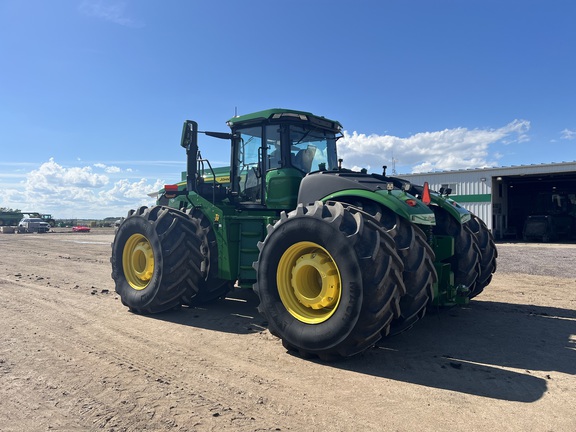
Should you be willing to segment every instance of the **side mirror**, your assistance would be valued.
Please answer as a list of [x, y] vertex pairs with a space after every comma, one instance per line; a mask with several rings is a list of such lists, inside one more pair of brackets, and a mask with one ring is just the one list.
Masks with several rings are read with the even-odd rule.
[[193, 148], [197, 148], [198, 125], [196, 121], [186, 120], [183, 125], [181, 141], [181, 146], [187, 149]]

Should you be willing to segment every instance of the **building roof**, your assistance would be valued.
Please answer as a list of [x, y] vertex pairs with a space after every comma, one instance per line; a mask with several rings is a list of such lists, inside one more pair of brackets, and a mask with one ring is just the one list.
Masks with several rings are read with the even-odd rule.
[[576, 161], [568, 162], [564, 162], [535, 164], [526, 165], [478, 168], [470, 169], [439, 171], [404, 174], [399, 174], [398, 177], [407, 177], [424, 176], [428, 177], [442, 175], [447, 175], [477, 173], [482, 174], [487, 176], [502, 175], [540, 174], [545, 173], [555, 173], [576, 172]]

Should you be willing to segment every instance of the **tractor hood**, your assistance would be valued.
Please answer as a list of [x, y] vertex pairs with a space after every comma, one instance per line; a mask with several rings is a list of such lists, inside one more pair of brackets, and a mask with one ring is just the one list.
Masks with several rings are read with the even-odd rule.
[[393, 183], [385, 181], [382, 176], [344, 170], [324, 171], [309, 173], [301, 182], [298, 199], [298, 203], [312, 203], [316, 201], [343, 200], [349, 202], [357, 199], [374, 201], [390, 209], [414, 223], [429, 225], [435, 225], [434, 212], [418, 199], [403, 190], [397, 188], [391, 189]]

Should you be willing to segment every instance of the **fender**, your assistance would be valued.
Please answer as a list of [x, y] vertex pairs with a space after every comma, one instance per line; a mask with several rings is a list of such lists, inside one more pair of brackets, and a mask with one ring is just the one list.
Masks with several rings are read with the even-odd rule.
[[353, 198], [376, 202], [391, 209], [395, 213], [413, 223], [424, 225], [435, 225], [434, 212], [413, 195], [401, 189], [396, 188], [388, 190], [389, 182], [378, 176], [345, 170], [340, 171], [323, 171], [310, 173], [303, 178], [300, 187], [298, 202], [306, 204], [316, 201], [341, 200]]
[[395, 213], [413, 223], [423, 225], [435, 225], [435, 217], [433, 212], [419, 200], [411, 195], [399, 190], [385, 191], [369, 191], [365, 189], [351, 189], [333, 193], [320, 199], [325, 202], [330, 200], [334, 200], [338, 201], [350, 197], [373, 201], [390, 209]]
[[445, 210], [453, 217], [462, 224], [468, 222], [471, 218], [470, 212], [455, 201], [450, 198], [431, 191], [431, 204], [440, 207]]

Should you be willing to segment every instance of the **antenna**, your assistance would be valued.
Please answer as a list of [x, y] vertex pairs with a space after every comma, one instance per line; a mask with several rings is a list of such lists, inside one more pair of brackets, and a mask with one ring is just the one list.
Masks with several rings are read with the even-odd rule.
[[237, 106], [235, 106], [234, 115], [234, 117], [238, 117], [237, 110]]

